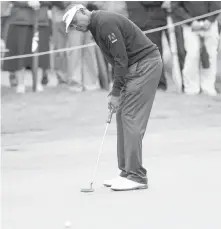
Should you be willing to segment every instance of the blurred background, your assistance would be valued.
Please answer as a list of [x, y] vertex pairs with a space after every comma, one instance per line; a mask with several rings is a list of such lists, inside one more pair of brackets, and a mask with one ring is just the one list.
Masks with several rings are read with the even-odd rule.
[[[220, 1], [201, 1], [179, 2], [147, 1], [143, 2], [135, 1], [64, 2], [60, 1], [1, 1], [1, 151], [1, 183], [2, 217], [1, 224], [4, 229], [20, 228], [25, 229], [55, 229], [66, 228], [64, 224], [67, 220], [73, 223], [71, 228], [92, 229], [127, 228], [163, 228], [174, 229], [181, 228], [220, 229], [221, 194], [221, 135], [221, 24]], [[96, 192], [86, 197], [80, 192], [80, 188], [86, 188], [98, 153], [106, 123], [107, 113], [107, 97], [113, 81], [112, 67], [106, 62], [99, 48], [95, 44], [91, 34], [74, 31], [66, 34], [62, 17], [66, 7], [73, 3], [82, 3], [91, 10], [101, 9], [118, 13], [132, 20], [158, 47], [163, 57], [164, 67], [145, 136], [143, 140], [143, 163], [147, 166], [150, 188], [147, 192], [114, 194], [101, 186], [103, 180], [117, 174], [116, 145], [116, 122], [114, 117], [108, 130], [96, 180]], [[172, 28], [171, 23], [183, 22], [178, 26]], [[36, 58], [39, 51], [48, 53]], [[203, 14], [203, 18], [196, 20], [192, 18]], [[19, 54], [24, 56], [16, 58]]]
[[[212, 97], [220, 93], [221, 69], [220, 65], [221, 59], [221, 14], [217, 13], [211, 16], [191, 21], [175, 27], [172, 31], [168, 25], [174, 23], [216, 11], [221, 9], [221, 2], [189, 2], [147, 1], [143, 2], [135, 1], [92, 1], [88, 2], [84, 1], [28, 1], [1, 1], [1, 56], [6, 57], [50, 51], [50, 54], [33, 57], [1, 60], [1, 85], [8, 88], [12, 88], [14, 92], [23, 94], [35, 84], [34, 91], [41, 92], [48, 87], [64, 87], [74, 92], [81, 92], [87, 90], [97, 90], [101, 89], [110, 90], [113, 78], [112, 67], [108, 64], [97, 46], [73, 49], [70, 48], [89, 44], [95, 42], [90, 32], [85, 33], [73, 31], [66, 35], [62, 17], [66, 7], [74, 3], [81, 3], [91, 10], [106, 10], [121, 14], [133, 21], [158, 47], [163, 57], [164, 63], [164, 70], [159, 85], [159, 91], [177, 90], [176, 79], [181, 80], [183, 93], [194, 95], [204, 92]], [[52, 51], [70, 47], [69, 51]], [[162, 26], [167, 26], [159, 30], [153, 30]]]

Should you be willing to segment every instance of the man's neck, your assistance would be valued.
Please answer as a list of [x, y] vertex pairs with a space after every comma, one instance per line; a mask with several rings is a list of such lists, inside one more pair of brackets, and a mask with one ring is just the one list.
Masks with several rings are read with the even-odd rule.
[[90, 12], [89, 10], [88, 14], [90, 22], [89, 27], [88, 25], [89, 31], [92, 27], [92, 15], [93, 15], [95, 11]]
[[92, 12], [88, 11], [87, 13], [89, 17], [89, 18], [91, 24], [91, 20]]

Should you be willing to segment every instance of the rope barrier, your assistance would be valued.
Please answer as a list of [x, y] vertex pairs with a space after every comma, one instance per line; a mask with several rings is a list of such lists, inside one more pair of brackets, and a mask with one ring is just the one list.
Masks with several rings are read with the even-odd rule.
[[[66, 52], [83, 48], [95, 46], [97, 44], [95, 43], [91, 43], [89, 44], [78, 46], [72, 47], [60, 49], [47, 51], [45, 52], [41, 52], [33, 54], [28, 54], [13, 56], [8, 57], [0, 58], [2, 60], [9, 60], [21, 58], [25, 58], [35, 56], [40, 56], [48, 54], [51, 54], [59, 52]], [[181, 25], [197, 20], [204, 18], [221, 13], [221, 9], [219, 10], [218, 10], [208, 13], [188, 19], [178, 22], [175, 23], [170, 26], [168, 26], [168, 25], [145, 31], [144, 30], [144, 34], [152, 33], [170, 28], [171, 26], [174, 27]]]
[[[194, 17], [178, 22], [172, 24], [171, 27], [175, 27], [181, 25], [197, 20], [211, 16], [213, 16], [213, 15], [221, 13], [221, 9], [219, 10], [217, 10], [209, 13]], [[164, 26], [157, 28], [145, 31], [143, 32], [146, 34], [155, 32], [167, 29], [171, 26], [165, 25], [167, 26]]]
[[97, 44], [95, 43], [91, 43], [89, 44], [83, 45], [67, 48], [60, 49], [48, 51], [36, 53], [37, 54], [26, 54], [22, 55], [14, 56], [9, 57], [1, 58], [1, 60], [8, 60], [12, 59], [25, 58], [35, 56], [39, 56], [43, 55], [56, 53], [59, 52], [63, 52], [68, 51], [75, 50], [88, 47], [94, 46]]

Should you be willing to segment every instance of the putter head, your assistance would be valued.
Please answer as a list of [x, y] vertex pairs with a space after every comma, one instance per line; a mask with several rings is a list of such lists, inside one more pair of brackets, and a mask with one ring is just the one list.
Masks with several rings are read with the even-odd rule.
[[92, 192], [94, 192], [94, 189], [92, 187], [92, 183], [90, 187], [90, 188], [81, 189], [81, 192], [87, 193]]
[[87, 189], [86, 187], [85, 189], [81, 189], [81, 192], [87, 193], [92, 192], [94, 192], [94, 189], [89, 188]]

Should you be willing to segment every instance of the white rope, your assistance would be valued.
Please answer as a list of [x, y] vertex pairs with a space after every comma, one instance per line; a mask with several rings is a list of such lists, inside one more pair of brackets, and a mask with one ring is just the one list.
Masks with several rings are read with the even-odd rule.
[[21, 58], [25, 58], [35, 56], [39, 56], [43, 55], [56, 53], [58, 52], [62, 52], [75, 50], [88, 47], [94, 46], [97, 43], [91, 43], [89, 44], [78, 46], [67, 48], [60, 49], [48, 51], [36, 53], [34, 54], [27, 54], [15, 56], [5, 57], [6, 58], [1, 58], [1, 60], [7, 60]]
[[194, 17], [178, 22], [174, 23], [170, 26], [167, 25], [165, 26], [160, 27], [153, 29], [145, 31], [143, 32], [146, 34], [155, 32], [167, 29], [170, 27], [173, 27], [181, 25], [197, 20], [211, 16], [217, 14], [221, 13], [221, 9], [219, 10], [217, 10], [209, 13]]
[[[33, 54], [29, 54], [13, 56], [1, 58], [1, 60], [9, 60], [21, 58], [25, 58], [34, 56], [38, 56], [60, 52], [66, 52], [83, 48], [94, 46], [97, 44], [95, 43], [91, 43], [89, 44], [78, 46], [72, 47], [60, 49], [47, 51], [45, 52], [41, 52]], [[218, 10], [208, 13], [188, 19], [178, 22], [174, 23], [173, 25], [169, 26], [168, 25], [145, 31], [143, 32], [146, 34], [155, 32], [167, 29], [171, 27], [171, 26], [173, 27], [181, 25], [197, 20], [204, 18], [221, 13], [221, 9], [219, 10]]]

